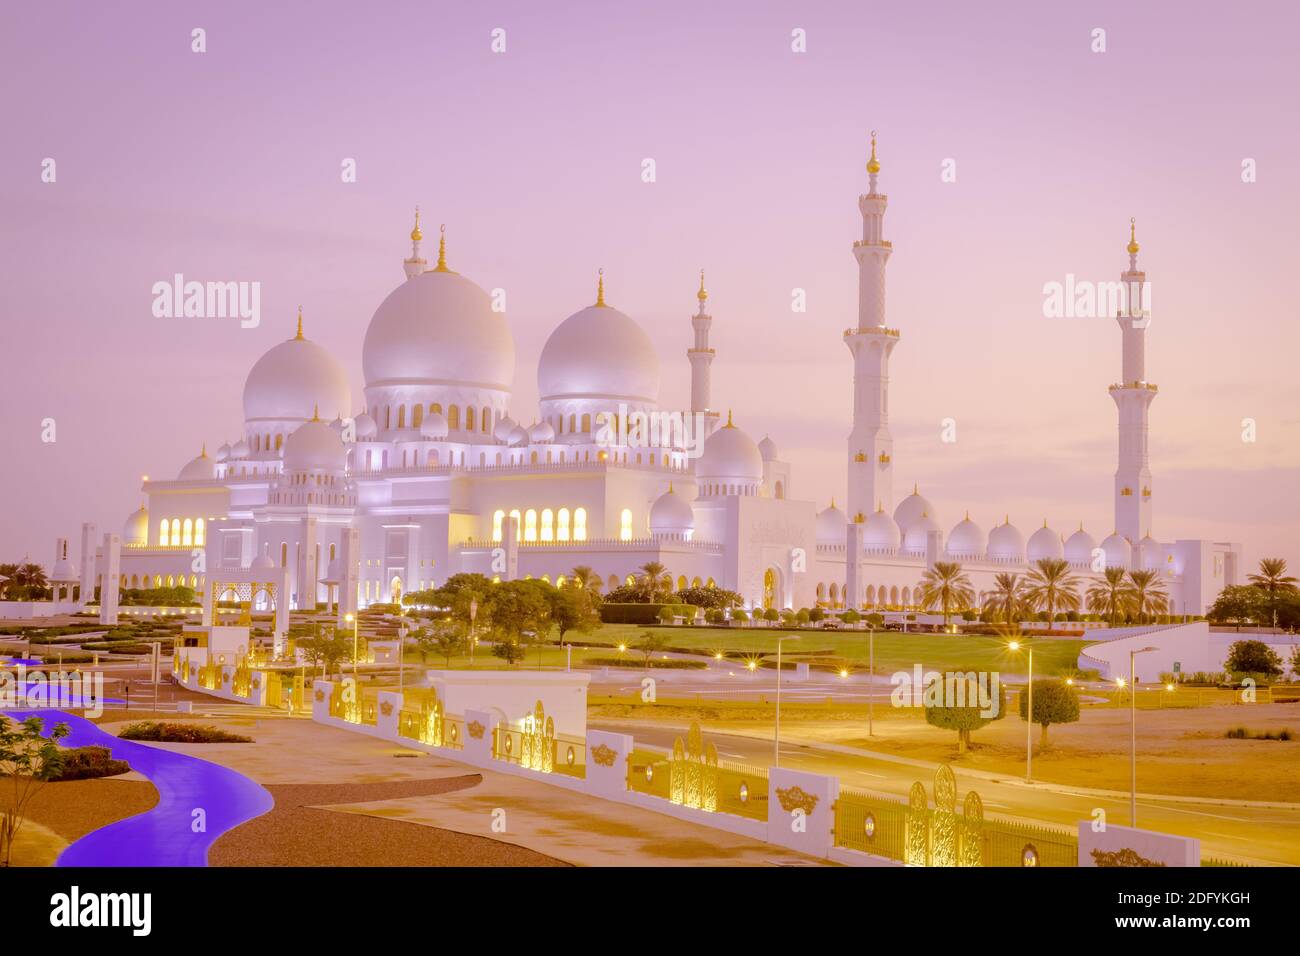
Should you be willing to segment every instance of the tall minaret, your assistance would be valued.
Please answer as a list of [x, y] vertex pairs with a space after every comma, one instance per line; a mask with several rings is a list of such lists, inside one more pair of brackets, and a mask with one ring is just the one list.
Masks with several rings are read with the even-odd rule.
[[403, 264], [406, 277], [410, 279], [422, 274], [426, 270], [427, 262], [421, 255], [420, 246], [423, 237], [420, 225], [420, 214], [418, 204], [415, 208], [415, 223], [410, 235], [412, 243], [412, 250], [411, 257], [405, 260]]
[[888, 197], [876, 191], [880, 164], [876, 156], [876, 138], [873, 130], [871, 156], [866, 167], [869, 174], [869, 191], [857, 200], [863, 221], [863, 235], [852, 247], [859, 269], [859, 301], [857, 326], [844, 332], [844, 340], [854, 358], [854, 404], [853, 427], [848, 440], [848, 507], [851, 520], [861, 522], [878, 508], [892, 509], [892, 438], [888, 424], [888, 360], [900, 337], [898, 332], [885, 326], [885, 269], [893, 247], [883, 237], [883, 222]]
[[1142, 536], [1150, 532], [1152, 490], [1148, 454], [1148, 409], [1157, 392], [1156, 385], [1146, 380], [1144, 354], [1145, 331], [1150, 321], [1144, 271], [1138, 269], [1137, 256], [1140, 248], [1135, 237], [1135, 220], [1131, 220], [1130, 242], [1127, 247], [1129, 267], [1121, 276], [1126, 301], [1116, 317], [1122, 333], [1122, 378], [1119, 384], [1111, 385], [1109, 391], [1118, 408], [1118, 461], [1114, 484], [1115, 530], [1128, 538], [1135, 550]]
[[716, 351], [709, 346], [709, 333], [713, 317], [705, 312], [708, 295], [704, 281], [704, 271], [700, 270], [700, 287], [697, 293], [698, 309], [691, 321], [694, 332], [694, 345], [686, 351], [691, 367], [691, 412], [705, 413], [710, 433], [719, 415], [711, 406], [711, 366]]

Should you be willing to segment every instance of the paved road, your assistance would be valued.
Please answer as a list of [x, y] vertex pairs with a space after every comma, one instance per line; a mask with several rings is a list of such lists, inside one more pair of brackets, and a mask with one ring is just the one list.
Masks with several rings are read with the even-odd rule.
[[[18, 720], [31, 716], [44, 718], [46, 734], [59, 722], [68, 723], [72, 733], [60, 742], [67, 747], [94, 745], [109, 747], [113, 757], [128, 761], [132, 769], [148, 777], [159, 792], [159, 802], [148, 811], [95, 830], [68, 846], [58, 858], [58, 866], [206, 866], [209, 847], [223, 834], [246, 821], [269, 811], [275, 803], [268, 790], [231, 769], [187, 755], [117, 738], [82, 717], [56, 710], [7, 711], [5, 715]], [[196, 832], [197, 811], [202, 811], [203, 827]]]
[[[1139, 826], [1201, 839], [1203, 856], [1224, 857], [1258, 864], [1300, 865], [1300, 811], [1138, 799]], [[1108, 823], [1123, 825], [1129, 824], [1129, 799], [1080, 796], [1027, 786], [1009, 777], [992, 781], [955, 770], [960, 795], [974, 788], [983, 799], [986, 812], [1075, 828], [1080, 820], [1091, 820], [1095, 808], [1104, 809]], [[843, 785], [903, 798], [914, 781], [921, 780], [930, 791], [934, 773], [925, 769], [884, 759], [846, 754], [783, 736], [781, 766], [840, 777]], [[774, 759], [772, 740], [709, 731], [707, 736], [718, 748], [719, 758], [770, 767]], [[685, 727], [650, 727], [642, 723], [607, 720], [590, 721], [591, 728], [632, 734], [639, 742], [670, 749], [675, 738], [684, 734]]]

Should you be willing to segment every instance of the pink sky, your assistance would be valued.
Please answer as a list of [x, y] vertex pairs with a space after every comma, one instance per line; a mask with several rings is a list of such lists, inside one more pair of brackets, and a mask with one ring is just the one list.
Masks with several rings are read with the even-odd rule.
[[[0, 476], [0, 560], [50, 560], [56, 534], [76, 539], [82, 519], [115, 530], [140, 501], [139, 475], [170, 476], [199, 451], [240, 435], [242, 380], [258, 355], [292, 334], [295, 307], [305, 307], [307, 334], [341, 357], [361, 405], [360, 344], [373, 309], [401, 279], [413, 204], [430, 224], [447, 222], [452, 266], [485, 287], [505, 287], [519, 358], [512, 414], [527, 422], [536, 414], [535, 360], [551, 328], [593, 299], [596, 268], [605, 267], [609, 300], [650, 329], [664, 363], [663, 403], [685, 405], [696, 272], [706, 267], [714, 318], [714, 400], [757, 438], [769, 433], [795, 465], [794, 496], [843, 499], [852, 365], [839, 333], [857, 319], [853, 255], [868, 130], [880, 130], [881, 188], [890, 195], [889, 323], [904, 336], [893, 357], [891, 406], [899, 493], [919, 481], [949, 528], [966, 510], [987, 528], [1007, 512], [1017, 524], [1110, 533], [1116, 414], [1105, 387], [1119, 377], [1119, 332], [1112, 320], [1042, 318], [1042, 285], [1066, 276], [1112, 281], [1126, 264], [1127, 219], [1135, 215], [1157, 310], [1148, 337], [1148, 376], [1161, 387], [1151, 412], [1156, 536], [1239, 540], [1248, 563], [1278, 553], [1300, 566], [1296, 496], [1300, 403], [1294, 368], [1300, 345], [1294, 289], [1300, 131], [1294, 118], [1300, 20], [1293, 4], [1062, 4], [662, 3], [312, 4], [27, 4], [10, 15], [0, 45], [7, 94], [0, 161], [0, 254], [5, 264], [0, 430], [9, 459]], [[194, 279], [260, 281], [263, 323], [153, 318], [150, 285], [179, 271]], [[790, 312], [791, 288], [808, 289], [808, 313]], [[191, 28], [206, 28], [208, 53], [190, 53]], [[956, 418], [958, 442], [941, 444], [939, 422]], [[344, 157], [358, 160], [359, 182], [339, 181]], [[492, 28], [506, 29], [508, 53], [490, 53]], [[44, 157], [57, 160], [57, 184], [39, 181]], [[807, 30], [808, 53], [790, 52], [793, 28]], [[658, 182], [639, 181], [644, 157], [657, 160]], [[1094, 27], [1107, 30], [1107, 53], [1089, 51]], [[1240, 441], [1244, 417], [1257, 420], [1258, 442]], [[1240, 181], [1245, 157], [1257, 160], [1258, 183]], [[56, 419], [57, 442], [41, 442], [42, 419]], [[940, 181], [945, 158], [957, 160], [957, 183]]]

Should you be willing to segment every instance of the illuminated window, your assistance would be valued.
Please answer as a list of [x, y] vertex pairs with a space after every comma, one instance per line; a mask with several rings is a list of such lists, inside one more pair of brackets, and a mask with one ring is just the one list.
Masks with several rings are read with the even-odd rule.
[[412, 428], [418, 428], [422, 425], [424, 410], [423, 405], [417, 403], [412, 410]]
[[173, 546], [178, 546], [182, 544], [181, 531], [181, 527], [179, 519], [171, 519], [171, 541]]
[[687, 588], [688, 584], [686, 577], [683, 575], [678, 577], [677, 584], [677, 590], [684, 590]]
[[581, 426], [582, 433], [589, 433], [591, 430], [591, 417], [589, 413], [582, 415]]
[[587, 517], [585, 508], [576, 508], [573, 517], [574, 522], [573, 537], [573, 541], [583, 541], [587, 540]]
[[175, 587], [175, 578], [172, 574], [167, 577], [167, 587], [171, 588]]
[[570, 514], [568, 508], [562, 508], [558, 510], [557, 531], [557, 541], [568, 541], [570, 538]]
[[405, 427], [406, 412], [404, 405], [398, 407], [397, 422], [397, 426], [399, 429]]
[[458, 406], [453, 405], [448, 408], [447, 419], [449, 429], [457, 431], [460, 427], [460, 415]]
[[544, 509], [541, 514], [541, 533], [540, 540], [544, 542], [554, 541], [554, 526], [553, 528], [554, 516], [551, 509]]
[[533, 509], [528, 509], [525, 514], [524, 519], [524, 541], [535, 542], [537, 539], [537, 512]]
[[623, 509], [620, 518], [620, 539], [625, 541], [632, 539], [632, 513], [630, 509]]
[[194, 544], [197, 546], [205, 546], [205, 523], [204, 519], [200, 518], [195, 521], [195, 533]]
[[280, 450], [283, 444], [283, 435], [278, 433], [275, 437], [274, 447], [276, 451]]
[[562, 575], [558, 575], [555, 582], [557, 587], [561, 588], [565, 586], [567, 582], [566, 576]]
[[541, 576], [540, 580], [545, 583], [549, 584], [550, 582], [549, 575], [545, 574]]
[[329, 549], [329, 560], [334, 560], [336, 556], [336, 544], [330, 544]]
[[624, 581], [624, 585], [628, 587], [632, 587], [636, 585], [636, 578], [630, 574], [626, 576]]
[[163, 547], [169, 546], [169, 527], [167, 519], [161, 519], [159, 529], [159, 545]]
[[465, 427], [467, 431], [475, 431], [475, 410], [473, 406], [468, 406], [465, 411]]
[[509, 515], [515, 524], [515, 529], [516, 541], [519, 541], [522, 535], [522, 528], [521, 515], [519, 509], [512, 509]]
[[481, 431], [484, 433], [489, 433], [491, 429], [491, 423], [492, 417], [490, 408], [484, 407], [482, 410], [480, 418], [481, 426]]
[[161, 575], [154, 575], [154, 588], [161, 588], [163, 585], [163, 579]]
[[288, 548], [287, 543], [282, 542], [280, 563], [281, 567], [287, 567]]
[[493, 542], [499, 542], [502, 538], [502, 526], [505, 515], [504, 510], [496, 510], [493, 515], [492, 538]]
[[191, 519], [185, 518], [183, 524], [183, 533], [181, 543], [185, 546], [192, 546], [193, 542], [193, 523]]
[[442, 414], [442, 407], [440, 403], [431, 403], [429, 407], [429, 412], [432, 413]]

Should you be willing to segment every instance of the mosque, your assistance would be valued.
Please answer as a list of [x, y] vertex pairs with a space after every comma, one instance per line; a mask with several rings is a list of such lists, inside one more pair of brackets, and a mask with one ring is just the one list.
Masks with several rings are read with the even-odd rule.
[[795, 494], [794, 470], [770, 437], [755, 442], [744, 416], [722, 411], [711, 391], [708, 296], [702, 275], [687, 349], [692, 389], [682, 416], [702, 422], [707, 438], [695, 453], [683, 441], [611, 443], [596, 428], [603, 414], [661, 414], [675, 407], [662, 401], [656, 346], [637, 320], [607, 302], [602, 275], [595, 301], [558, 324], [538, 358], [539, 415], [529, 423], [510, 403], [517, 360], [510, 325], [487, 291], [449, 266], [445, 234], [432, 267], [425, 260], [418, 208], [402, 282], [378, 305], [362, 342], [365, 408], [352, 415], [349, 381], [336, 358], [305, 335], [300, 311], [296, 334], [256, 360], [243, 386], [243, 433], [186, 463], [173, 480], [145, 480], [143, 505], [99, 545], [93, 526], [83, 526], [81, 580], [115, 578], [123, 588], [187, 583], [202, 590], [223, 571], [275, 570], [295, 608], [338, 599], [339, 613], [435, 586], [455, 572], [479, 572], [496, 578], [533, 577], [561, 584], [577, 565], [588, 565], [612, 588], [652, 561], [664, 564], [678, 588], [711, 583], [739, 592], [750, 606], [907, 608], [917, 602], [921, 576], [937, 560], [959, 561], [981, 595], [1000, 572], [1024, 572], [1040, 557], [1065, 558], [1086, 582], [1106, 564], [1159, 570], [1176, 613], [1203, 613], [1223, 586], [1238, 582], [1240, 545], [1202, 540], [1159, 540], [1151, 535], [1154, 494], [1147, 453], [1147, 410], [1158, 392], [1144, 376], [1144, 274], [1138, 267], [1139, 247], [1132, 233], [1122, 282], [1137, 292], [1116, 318], [1122, 332], [1122, 377], [1108, 390], [1118, 409], [1118, 464], [1114, 480], [1114, 526], [1100, 541], [1081, 526], [1066, 536], [1046, 522], [1027, 536], [1008, 519], [987, 531], [967, 516], [945, 533], [939, 510], [916, 489], [896, 498], [888, 400], [888, 362], [902, 335], [885, 322], [885, 274], [892, 247], [882, 228], [888, 200], [877, 188], [880, 169], [873, 135], [867, 192], [857, 198], [863, 232], [852, 248], [859, 275], [858, 321], [842, 334], [853, 361], [853, 425], [846, 444], [846, 508], [817, 506]]

